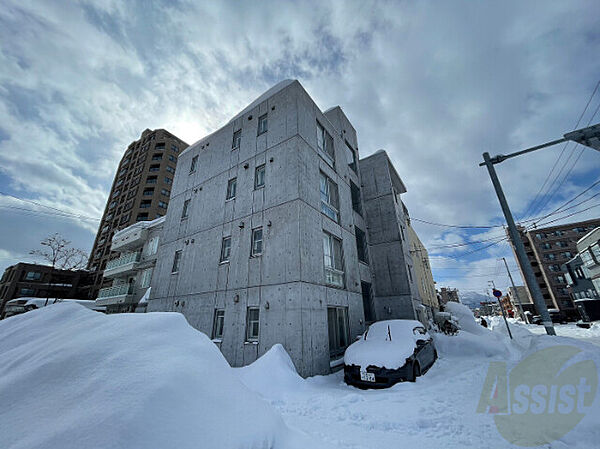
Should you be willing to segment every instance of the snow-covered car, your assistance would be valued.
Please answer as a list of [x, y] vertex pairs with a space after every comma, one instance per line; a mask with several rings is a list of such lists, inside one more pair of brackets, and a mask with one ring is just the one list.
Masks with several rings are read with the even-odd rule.
[[389, 320], [373, 323], [358, 340], [347, 348], [344, 357], [344, 380], [347, 384], [362, 388], [387, 388], [401, 381], [415, 381], [417, 377], [425, 373], [434, 363], [437, 358], [437, 353], [433, 340], [421, 322], [414, 320]]

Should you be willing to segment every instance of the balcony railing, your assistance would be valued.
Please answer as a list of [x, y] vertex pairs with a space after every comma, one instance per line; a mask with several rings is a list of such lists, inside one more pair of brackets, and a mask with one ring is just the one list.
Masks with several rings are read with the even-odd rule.
[[110, 260], [107, 264], [105, 270], [109, 270], [128, 264], [140, 261], [140, 255], [139, 251], [134, 253], [129, 253], [122, 256], [116, 259]]
[[107, 298], [128, 295], [133, 293], [133, 285], [129, 284], [122, 284], [120, 285], [114, 286], [106, 288], [100, 289], [98, 296], [98, 298]]

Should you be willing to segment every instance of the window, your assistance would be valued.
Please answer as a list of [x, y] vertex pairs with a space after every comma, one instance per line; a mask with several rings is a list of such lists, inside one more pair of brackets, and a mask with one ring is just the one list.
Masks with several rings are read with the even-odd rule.
[[569, 259], [573, 257], [573, 254], [569, 251], [561, 253], [561, 256], [564, 258], [569, 258]]
[[232, 148], [233, 149], [237, 149], [240, 147], [241, 139], [241, 129], [236, 131], [235, 131], [233, 135]]
[[236, 194], [236, 192], [237, 178], [231, 178], [228, 183], [226, 196], [226, 200], [230, 200], [235, 198]]
[[166, 189], [161, 189], [161, 193], [162, 195], [169, 196], [170, 194], [170, 190]]
[[212, 338], [214, 340], [221, 340], [223, 336], [224, 320], [224, 316], [225, 312], [224, 309], [216, 309], [214, 315], [213, 323]]
[[368, 264], [368, 257], [367, 246], [366, 235], [362, 230], [355, 226], [355, 231], [356, 241], [358, 256], [359, 261]]
[[155, 150], [164, 150], [165, 148], [165, 143], [157, 143], [155, 147]]
[[321, 210], [327, 216], [337, 222], [339, 218], [339, 201], [337, 185], [329, 178], [321, 172], [320, 177]]
[[149, 170], [151, 172], [158, 172], [160, 169], [160, 165], [158, 164], [153, 164], [155, 165], [150, 165]]
[[564, 276], [560, 275], [556, 277], [556, 282], [559, 283], [565, 283], [565, 279]]
[[152, 196], [154, 192], [154, 188], [146, 188], [145, 190], [144, 188], [143, 195], [146, 196]]
[[343, 287], [344, 285], [343, 256], [342, 258], [342, 242], [327, 232], [324, 232], [323, 238], [324, 260], [324, 265], [325, 283], [338, 287]]
[[157, 177], [155, 176], [148, 176], [146, 182], [148, 184], [156, 184], [157, 182]]
[[267, 132], [268, 128], [267, 118], [267, 114], [264, 114], [258, 118], [258, 131], [257, 135], [260, 135], [266, 132]]
[[168, 203], [167, 203], [163, 201], [159, 201], [158, 203], [158, 207], [166, 209], [168, 207]]
[[175, 162], [177, 161], [177, 158], [173, 155], [169, 155], [168, 159], [170, 160], [168, 161]]
[[146, 255], [150, 256], [151, 255], [156, 254], [158, 249], [159, 237], [154, 237], [149, 240], [149, 241], [146, 248]]
[[190, 174], [196, 171], [197, 164], [198, 160], [198, 156], [197, 155], [192, 158], [192, 159], [190, 167]]
[[[174, 144], [171, 145], [171, 150], [177, 153], [179, 150], [178, 146]], [[163, 145], [164, 147], [164, 144]]]
[[25, 288], [21, 288], [20, 291], [20, 295], [27, 296], [31, 296], [35, 294], [35, 289]]
[[548, 265], [549, 270], [553, 272], [560, 272], [561, 270], [559, 265], [558, 264]]
[[538, 240], [541, 240], [546, 238], [546, 234], [544, 233], [536, 233], [535, 236]]
[[252, 236], [251, 257], [255, 257], [261, 255], [263, 251], [263, 232], [262, 227], [258, 228], [252, 230]]
[[115, 198], [120, 195], [121, 191], [120, 190], [116, 190], [116, 192], [115, 190], [112, 196], [112, 198]]
[[359, 187], [355, 185], [351, 180], [350, 182], [351, 194], [352, 200], [352, 204], [353, 210], [362, 216], [362, 206]]
[[556, 257], [554, 253], [543, 254], [543, 258], [549, 260], [555, 260]]
[[594, 261], [591, 254], [588, 250], [583, 250], [585, 251], [581, 251], [580, 256], [582, 261], [584, 265], [589, 266], [590, 266], [594, 265]]
[[372, 299], [371, 290], [371, 283], [361, 282], [362, 299], [363, 303], [363, 307], [365, 322], [373, 322], [375, 318], [373, 311]]
[[349, 331], [347, 307], [328, 307], [327, 310], [328, 328], [330, 357], [333, 358], [338, 357], [343, 355], [346, 348], [349, 344]]
[[175, 252], [173, 262], [172, 269], [172, 273], [176, 273], [179, 271], [180, 265], [180, 261], [182, 253], [182, 252], [183, 251], [179, 250]]
[[150, 286], [153, 268], [148, 268], [142, 272], [140, 284], [141, 289], [142, 288], [146, 288]]
[[320, 151], [326, 154], [329, 158], [331, 163], [333, 164], [335, 160], [335, 156], [332, 136], [328, 133], [322, 125], [317, 121], [317, 146]]
[[256, 189], [260, 188], [264, 186], [265, 179], [265, 166], [264, 164], [257, 167], [256, 167], [255, 171], [254, 188]]
[[189, 199], [188, 199], [184, 201], [181, 218], [182, 220], [188, 217], [188, 213], [189, 205], [191, 200]]
[[139, 213], [136, 218], [136, 221], [147, 221], [149, 218], [149, 216], [147, 212], [143, 212], [145, 213]]
[[171, 167], [172, 166], [167, 166], [166, 169], [167, 172], [171, 173], [175, 173], [175, 168]]
[[40, 280], [41, 278], [41, 272], [36, 272], [31, 271], [27, 272], [24, 278], [26, 280]]
[[168, 177], [166, 177], [165, 176], [164, 181], [166, 184], [170, 184], [172, 183], [172, 179]]
[[547, 243], [543, 243], [542, 246], [543, 249], [551, 249], [552, 247], [552, 245], [550, 243], [546, 242]]
[[112, 201], [109, 205], [109, 209], [113, 209], [116, 205], [117, 204], [116, 201]]
[[246, 341], [258, 341], [259, 319], [259, 311], [258, 307], [248, 307], [248, 310], [246, 314]]
[[569, 243], [566, 241], [559, 241], [558, 243], [557, 241], [557, 246], [560, 247], [565, 248], [569, 246]]
[[222, 244], [220, 262], [227, 262], [230, 260], [231, 248], [231, 238], [229, 235], [228, 237], [224, 237], [222, 240]]
[[151, 200], [142, 200], [140, 204], [140, 208], [150, 208], [151, 206]]
[[160, 154], [155, 154], [152, 156], [152, 160], [154, 161], [158, 161], [162, 160], [162, 154], [158, 153]]
[[346, 157], [348, 165], [356, 174], [357, 172], [357, 167], [356, 154], [355, 152], [348, 142], [349, 141], [345, 141], [346, 147]]
[[593, 256], [596, 260], [598, 262], [600, 262], [600, 246], [599, 244], [595, 244], [591, 246], [590, 245], [590, 250]]

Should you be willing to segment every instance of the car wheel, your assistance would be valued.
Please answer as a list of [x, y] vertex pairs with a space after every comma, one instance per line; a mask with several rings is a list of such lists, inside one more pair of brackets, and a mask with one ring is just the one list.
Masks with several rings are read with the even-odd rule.
[[421, 374], [420, 366], [419, 365], [416, 361], [413, 363], [412, 372], [413, 370], [411, 382], [416, 382], [417, 376], [418, 378]]

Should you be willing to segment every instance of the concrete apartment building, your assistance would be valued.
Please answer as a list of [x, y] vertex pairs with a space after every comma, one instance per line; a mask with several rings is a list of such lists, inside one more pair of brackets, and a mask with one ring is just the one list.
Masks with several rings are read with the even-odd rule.
[[413, 265], [420, 298], [427, 311], [428, 318], [433, 318], [433, 314], [439, 310], [439, 304], [428, 253], [417, 234], [411, 225], [409, 217], [407, 223], [408, 239], [410, 243], [410, 253], [412, 257]]
[[0, 281], [0, 316], [2, 316], [6, 302], [14, 298], [25, 297], [84, 299], [92, 299], [91, 294], [93, 278], [89, 272], [84, 270], [68, 270], [52, 269], [51, 266], [21, 262], [6, 268]]
[[[388, 288], [378, 288], [371, 276], [375, 256], [386, 247], [367, 235], [369, 203], [375, 200], [378, 191], [361, 189], [356, 131], [339, 106], [322, 113], [298, 81], [287, 80], [274, 86], [220, 129], [197, 142], [180, 155], [179, 166], [159, 248], [148, 311], [177, 311], [183, 313], [191, 325], [210, 336], [233, 367], [250, 363], [277, 343], [283, 344], [302, 376], [326, 373], [341, 360], [345, 348], [364, 330], [366, 320], [403, 316], [415, 318], [412, 295], [394, 283]], [[377, 277], [383, 280], [401, 269], [386, 265], [387, 274]], [[384, 190], [390, 190], [399, 179], [391, 179], [389, 172]], [[408, 301], [409, 305], [397, 305], [390, 300], [392, 296]], [[373, 224], [382, 234], [389, 231], [380, 224]], [[397, 216], [387, 212], [386, 218], [397, 220]]]
[[140, 221], [154, 220], [166, 214], [179, 153], [189, 146], [185, 142], [163, 129], [150, 130], [146, 128], [139, 139], [129, 145], [119, 164], [89, 259], [88, 268], [94, 275], [94, 295], [102, 286], [106, 286], [111, 282], [103, 279], [103, 273], [108, 261], [117, 256], [111, 252], [111, 242], [115, 232]]
[[359, 161], [363, 203], [367, 221], [367, 232], [372, 276], [375, 278], [373, 294], [374, 298], [376, 321], [387, 319], [391, 317], [427, 320], [420, 297], [408, 237], [409, 217], [408, 210], [399, 196], [406, 192], [406, 188], [387, 155], [382, 149], [373, 154]]
[[111, 244], [111, 250], [117, 253], [118, 257], [108, 261], [104, 271], [105, 280], [113, 282], [111, 286], [100, 289], [95, 303], [99, 306], [106, 306], [107, 313], [135, 312], [138, 308], [138, 304], [148, 291], [156, 262], [160, 235], [162, 233], [165, 217], [161, 217], [151, 221], [141, 221], [121, 230], [114, 234]]
[[596, 227], [578, 241], [576, 247], [583, 263], [589, 274], [588, 277], [591, 281], [594, 287], [596, 292], [600, 292], [600, 227]]
[[517, 286], [515, 287], [508, 287], [508, 296], [511, 304], [511, 308], [517, 312], [519, 312], [521, 306], [523, 312], [530, 312], [533, 316], [538, 314], [534, 304], [531, 299], [525, 286]]
[[[527, 255], [548, 308], [557, 310], [566, 317], [577, 319], [578, 315], [567, 287], [567, 274], [563, 269], [563, 265], [577, 254], [577, 241], [588, 232], [600, 225], [600, 219], [594, 219], [585, 221], [543, 228], [532, 229], [527, 231], [523, 228], [518, 228], [525, 247]], [[523, 280], [526, 277], [521, 272]]]

